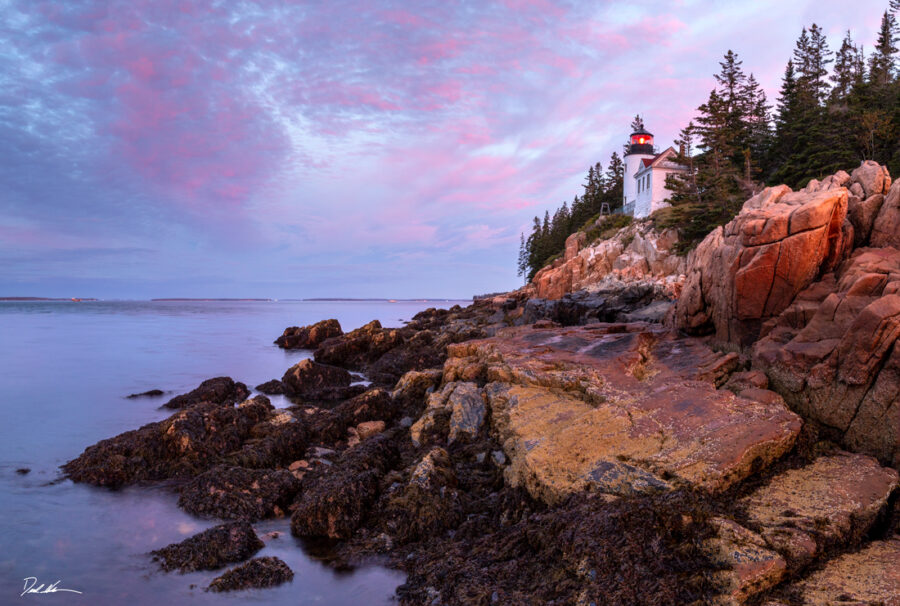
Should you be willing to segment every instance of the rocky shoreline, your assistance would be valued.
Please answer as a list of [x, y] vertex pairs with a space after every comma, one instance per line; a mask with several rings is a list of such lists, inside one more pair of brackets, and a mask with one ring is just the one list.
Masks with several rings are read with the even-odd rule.
[[252, 558], [261, 545], [251, 523], [265, 518], [290, 516], [292, 535], [327, 542], [337, 565], [381, 559], [409, 575], [397, 593], [402, 604], [767, 604], [898, 603], [900, 599], [900, 512], [897, 469], [900, 462], [900, 188], [878, 164], [865, 163], [851, 174], [842, 172], [794, 193], [784, 186], [760, 191], [731, 223], [711, 233], [686, 259], [670, 253], [675, 236], [638, 223], [595, 245], [578, 233], [567, 241], [566, 254], [520, 291], [478, 300], [470, 306], [420, 312], [403, 328], [384, 328], [376, 321], [345, 334], [336, 320], [287, 329], [275, 344], [314, 353], [256, 391], [289, 396], [294, 406], [281, 410], [230, 377], [215, 378], [166, 404], [173, 416], [95, 444], [62, 468], [71, 480], [112, 488], [148, 482], [171, 482], [185, 511], [228, 522], [153, 554], [164, 570], [218, 569], [236, 564], [208, 587], [215, 591], [269, 586], [292, 579], [292, 572], [277, 558]]

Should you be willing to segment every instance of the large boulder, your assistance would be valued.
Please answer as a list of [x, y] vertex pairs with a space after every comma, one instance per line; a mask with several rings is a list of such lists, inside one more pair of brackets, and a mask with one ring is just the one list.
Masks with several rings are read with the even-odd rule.
[[786, 186], [765, 190], [747, 202], [740, 213], [732, 221], [709, 234], [690, 255], [687, 279], [675, 309], [675, 323], [678, 328], [693, 334], [714, 333], [717, 342], [746, 347], [756, 340], [762, 323], [767, 319], [776, 316], [789, 306], [799, 292], [839, 262], [852, 242], [846, 242], [845, 223], [849, 193], [844, 188], [792, 193]]
[[851, 173], [851, 184], [858, 183], [861, 187], [866, 198], [876, 195], [885, 193], [891, 188], [891, 178], [887, 168], [872, 160], [868, 160], [861, 163], [861, 165]]
[[378, 319], [348, 333], [328, 339], [321, 343], [314, 354], [315, 360], [320, 363], [350, 368], [361, 368], [375, 361], [391, 349], [402, 343], [403, 337], [399, 329], [383, 329]]
[[851, 449], [875, 455], [883, 461], [900, 465], [900, 347], [896, 346], [900, 331], [900, 251], [892, 248], [858, 250], [831, 275], [800, 293], [793, 304], [765, 327], [764, 336], [753, 348], [753, 366], [766, 372], [773, 388], [780, 393], [794, 410], [836, 432], [844, 444]]
[[[891, 246], [900, 249], [900, 179], [892, 186], [879, 207], [877, 216], [874, 220], [871, 231], [870, 246], [879, 247]], [[873, 196], [873, 198], [880, 198], [880, 196]]]
[[281, 336], [273, 342], [280, 347], [286, 349], [314, 349], [324, 341], [329, 338], [340, 336], [343, 332], [339, 322], [335, 319], [327, 319], [308, 326], [300, 327], [288, 327]]
[[566, 294], [557, 299], [532, 298], [524, 304], [524, 311], [517, 324], [531, 324], [544, 319], [550, 320], [564, 326], [581, 325], [593, 322], [605, 322], [626, 321], [630, 314], [639, 313], [655, 303], [662, 302], [671, 303], [670, 293], [663, 285], [656, 282], [644, 282], [633, 281], [625, 282], [605, 283], [600, 289], [582, 290]]
[[195, 405], [202, 402], [207, 402], [226, 405], [230, 405], [242, 401], [250, 395], [250, 391], [244, 383], [236, 382], [230, 377], [217, 377], [203, 381], [197, 388], [188, 393], [176, 396], [162, 406], [173, 409], [180, 409]]

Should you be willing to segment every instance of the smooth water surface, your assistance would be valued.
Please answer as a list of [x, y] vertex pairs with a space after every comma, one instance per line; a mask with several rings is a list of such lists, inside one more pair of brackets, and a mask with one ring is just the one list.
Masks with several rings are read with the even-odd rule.
[[[259, 535], [275, 530], [282, 531], [279, 539], [266, 539], [266, 547], [256, 555], [278, 555], [296, 572], [293, 582], [274, 589], [214, 594], [202, 590], [221, 571], [184, 574], [159, 572], [147, 555], [149, 551], [183, 539], [217, 522], [192, 517], [176, 507], [177, 496], [161, 488], [134, 488], [112, 491], [60, 481], [58, 467], [97, 441], [169, 416], [158, 407], [172, 396], [191, 390], [206, 378], [227, 375], [253, 386], [276, 377], [310, 352], [281, 350], [271, 343], [287, 326], [308, 324], [334, 316], [346, 331], [377, 318], [386, 326], [398, 326], [422, 309], [453, 305], [442, 302], [0, 302], [0, 564], [0, 603], [167, 605], [225, 603], [373, 605], [388, 603], [404, 575], [376, 566], [339, 573], [303, 553], [298, 541], [290, 536], [288, 519], [255, 523]], [[26, 576], [84, 592], [20, 596]], [[126, 395], [157, 388], [167, 392], [162, 398], [125, 399]], [[17, 468], [31, 468], [27, 475], [16, 474]]]

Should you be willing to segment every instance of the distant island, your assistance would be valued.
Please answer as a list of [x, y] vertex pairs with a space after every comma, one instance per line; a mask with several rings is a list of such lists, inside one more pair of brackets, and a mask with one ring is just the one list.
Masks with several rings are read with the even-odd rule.
[[29, 302], [52, 301], [81, 302], [82, 301], [96, 301], [99, 299], [93, 298], [56, 298], [19, 296], [21, 297], [0, 297], [0, 301], [15, 302]]

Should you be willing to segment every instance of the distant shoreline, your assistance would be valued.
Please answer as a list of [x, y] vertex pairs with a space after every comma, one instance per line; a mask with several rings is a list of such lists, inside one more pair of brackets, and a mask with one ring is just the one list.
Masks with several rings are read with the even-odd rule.
[[[284, 299], [262, 298], [153, 298], [148, 300], [144, 299], [110, 299], [106, 301], [139, 301], [162, 302], [471, 302], [473, 298], [468, 298], [339, 298], [288, 298]], [[59, 298], [43, 297], [16, 296], [12, 297], [0, 297], [0, 302], [96, 302], [102, 300], [95, 298]]]

